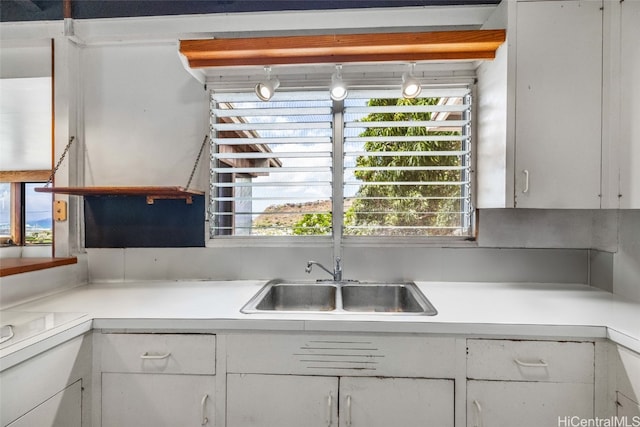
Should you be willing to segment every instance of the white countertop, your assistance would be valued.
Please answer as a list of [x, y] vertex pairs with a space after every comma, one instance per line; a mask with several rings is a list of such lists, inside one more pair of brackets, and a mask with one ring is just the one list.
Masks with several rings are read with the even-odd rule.
[[[438, 311], [436, 316], [403, 315], [391, 316], [371, 314], [246, 314], [239, 312], [243, 305], [264, 285], [265, 281], [163, 281], [155, 282], [98, 283], [83, 286], [11, 308], [10, 312], [47, 313], [77, 313], [73, 316], [61, 317], [65, 322], [0, 350], [0, 368], [5, 369], [74, 334], [78, 335], [94, 328], [109, 329], [181, 331], [260, 330], [384, 332], [533, 337], [567, 338], [607, 338], [640, 353], [640, 304], [626, 301], [609, 293], [588, 286], [573, 284], [416, 282]], [[6, 311], [0, 313], [0, 317], [6, 318]]]

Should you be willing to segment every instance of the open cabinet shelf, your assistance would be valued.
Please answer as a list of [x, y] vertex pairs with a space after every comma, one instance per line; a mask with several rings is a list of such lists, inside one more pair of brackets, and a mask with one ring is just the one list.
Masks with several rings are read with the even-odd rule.
[[95, 187], [43, 187], [34, 189], [37, 192], [85, 196], [145, 196], [148, 204], [153, 204], [156, 199], [185, 199], [187, 204], [191, 204], [195, 195], [203, 195], [204, 193], [200, 191], [186, 189], [178, 186], [114, 186], [97, 186]]

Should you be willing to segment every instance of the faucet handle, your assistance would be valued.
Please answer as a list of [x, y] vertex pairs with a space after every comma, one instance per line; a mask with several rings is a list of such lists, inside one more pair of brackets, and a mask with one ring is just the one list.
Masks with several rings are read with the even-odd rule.
[[336, 257], [335, 262], [335, 266], [333, 276], [335, 281], [339, 282], [342, 281], [342, 268], [341, 259], [340, 257]]

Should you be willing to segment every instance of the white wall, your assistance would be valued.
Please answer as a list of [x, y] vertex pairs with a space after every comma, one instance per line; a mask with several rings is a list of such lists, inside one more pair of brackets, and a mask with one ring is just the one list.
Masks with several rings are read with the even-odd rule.
[[[348, 246], [343, 249], [344, 269], [345, 277], [370, 280], [477, 281], [481, 282], [502, 281], [525, 282], [591, 283], [607, 290], [612, 290], [613, 270], [613, 254], [618, 248], [618, 211], [493, 209], [479, 211], [479, 238], [476, 245], [441, 247], [402, 245]], [[92, 281], [174, 280], [183, 279], [269, 279], [273, 278], [302, 279], [322, 277], [322, 273], [312, 276], [305, 275], [304, 268], [307, 260], [317, 260], [330, 267], [332, 249], [331, 245], [260, 246], [255, 244], [229, 247], [148, 249], [142, 248], [114, 249], [88, 249], [90, 277]]]
[[[513, 61], [508, 61], [515, 44], [515, 31], [507, 30], [507, 40], [498, 49], [494, 60], [481, 62], [477, 69], [477, 98], [476, 131], [478, 135], [475, 156], [477, 164], [476, 181], [476, 207], [481, 208], [505, 208], [514, 206], [513, 193], [513, 127], [513, 100], [515, 89], [512, 79], [508, 78]], [[508, 28], [508, 15], [513, 6], [503, 1], [485, 23], [482, 29], [495, 29]]]
[[480, 246], [487, 247], [538, 248], [577, 248], [596, 249], [601, 251], [616, 252], [618, 245], [618, 231], [617, 210], [577, 210], [573, 209], [559, 210], [531, 209], [480, 209], [479, 214], [479, 226], [478, 241]]
[[[351, 247], [343, 249], [343, 262], [344, 278], [351, 279], [380, 281], [393, 280], [507, 282], [587, 283], [589, 250], [563, 249], [443, 248], [432, 248], [404, 246], [378, 246], [374, 247]], [[312, 275], [307, 275], [304, 270], [308, 260], [316, 260], [331, 268], [332, 247], [304, 246], [259, 247], [255, 246], [219, 248], [177, 248], [155, 249], [138, 248], [116, 249], [88, 249], [91, 282], [111, 281], [178, 280], [183, 279], [206, 280], [267, 280], [277, 278], [296, 280], [323, 278], [330, 277], [319, 269], [314, 270]]]
[[0, 280], [0, 310], [31, 300], [79, 286], [88, 282], [88, 259], [86, 255], [79, 255], [77, 264], [68, 265], [47, 269], [2, 277]]
[[3, 40], [0, 52], [0, 78], [4, 79], [15, 78], [30, 78], [51, 77], [51, 39], [41, 38], [34, 39], [12, 40]]
[[[116, 186], [152, 185], [167, 186], [186, 186], [188, 180], [203, 139], [208, 132], [208, 97], [204, 87], [189, 75], [183, 67], [178, 56], [176, 43], [148, 44], [93, 46], [82, 49], [83, 102], [85, 154], [85, 185]], [[199, 173], [194, 179], [192, 188], [205, 191], [208, 187], [208, 162], [205, 156], [200, 165]]]
[[621, 210], [619, 213], [619, 247], [613, 258], [613, 292], [624, 298], [640, 302], [640, 210]]

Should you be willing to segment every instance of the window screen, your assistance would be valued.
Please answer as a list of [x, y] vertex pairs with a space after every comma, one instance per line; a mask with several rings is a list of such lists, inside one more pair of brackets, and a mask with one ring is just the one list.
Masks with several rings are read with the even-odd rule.
[[[398, 90], [352, 91], [343, 102], [331, 102], [327, 91], [279, 92], [268, 102], [258, 101], [254, 93], [213, 93], [211, 100], [212, 151], [211, 236], [294, 236], [298, 235], [357, 236], [471, 236], [473, 215], [471, 192], [471, 92], [469, 86], [424, 87], [420, 98], [402, 99]], [[333, 219], [334, 212], [340, 212], [340, 222]]]
[[[332, 189], [332, 105], [327, 93], [299, 93], [278, 93], [268, 102], [258, 101], [253, 93], [213, 94], [211, 102], [212, 124], [212, 236], [232, 235], [331, 235]], [[318, 224], [317, 218], [330, 219]]]
[[385, 236], [465, 236], [470, 233], [471, 219], [471, 153], [470, 149], [471, 125], [471, 99], [469, 87], [459, 88], [425, 88], [419, 98], [410, 99], [398, 98], [397, 91], [355, 92], [345, 101], [344, 118], [344, 235]]

